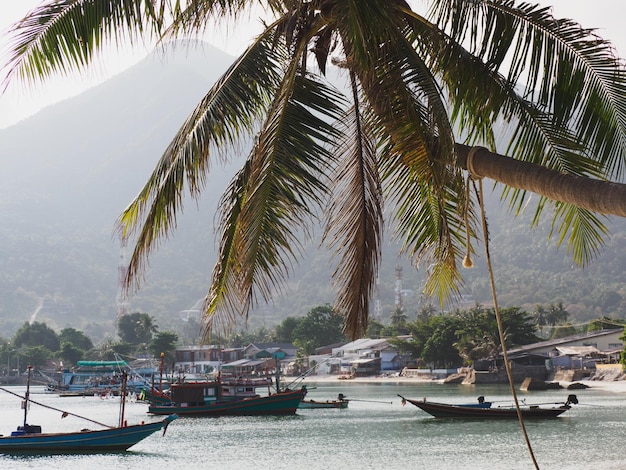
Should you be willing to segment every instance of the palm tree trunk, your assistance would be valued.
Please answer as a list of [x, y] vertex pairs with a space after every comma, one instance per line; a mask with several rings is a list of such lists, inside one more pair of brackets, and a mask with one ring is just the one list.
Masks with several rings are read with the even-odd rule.
[[[530, 191], [553, 200], [568, 203], [601, 214], [626, 217], [626, 185], [561, 173], [538, 165], [521, 161], [491, 152], [484, 148], [478, 148], [474, 153], [471, 164], [473, 172], [477, 177], [485, 177], [518, 189]], [[458, 143], [456, 147], [459, 165], [467, 170], [467, 159], [472, 147]]]

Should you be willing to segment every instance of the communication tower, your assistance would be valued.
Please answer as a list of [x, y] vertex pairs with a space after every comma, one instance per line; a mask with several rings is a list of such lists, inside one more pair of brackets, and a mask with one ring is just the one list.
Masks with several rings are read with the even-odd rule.
[[129, 308], [128, 300], [125, 291], [124, 284], [128, 271], [128, 267], [126, 263], [126, 256], [127, 238], [122, 236], [120, 238], [120, 259], [118, 267], [118, 289], [116, 301], [116, 323], [123, 316], [128, 314]]
[[402, 300], [402, 265], [397, 265], [395, 269], [396, 273], [396, 279], [394, 291], [395, 293], [395, 305], [397, 309], [403, 309]]
[[382, 317], [382, 312], [380, 298], [380, 277], [378, 273], [376, 277], [375, 294], [375, 306], [374, 317], [377, 321], [381, 321]]

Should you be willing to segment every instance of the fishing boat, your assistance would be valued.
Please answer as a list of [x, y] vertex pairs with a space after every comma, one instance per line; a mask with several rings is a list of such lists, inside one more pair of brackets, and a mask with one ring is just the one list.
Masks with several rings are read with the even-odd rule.
[[81, 396], [112, 393], [118, 395], [120, 391], [123, 371], [127, 373], [127, 389], [138, 392], [154, 381], [155, 370], [151, 364], [136, 367], [132, 367], [125, 361], [120, 359], [113, 361], [78, 361], [76, 367], [62, 372], [60, 378], [57, 382], [52, 382], [47, 385], [47, 392], [54, 393], [64, 396]]
[[[231, 401], [240, 400], [246, 398], [254, 398], [258, 397], [257, 388], [263, 388], [267, 387], [267, 393], [270, 394], [273, 383], [271, 377], [259, 377], [249, 378], [229, 376], [225, 376], [219, 375], [211, 377], [206, 376], [203, 380], [195, 381], [190, 381], [183, 377], [179, 377], [175, 384], [180, 391], [179, 385], [184, 383], [201, 385], [204, 384], [214, 384], [221, 387], [220, 392], [222, 401]], [[139, 395], [139, 399], [154, 405], [160, 404], [161, 405], [172, 402], [171, 383], [166, 390], [158, 386], [148, 387], [143, 389]]]
[[[267, 415], [285, 415], [294, 414], [307, 391], [305, 386], [299, 389], [293, 390], [287, 389], [261, 396], [255, 393], [251, 396], [242, 397], [242, 395], [226, 395], [222, 393], [223, 385], [220, 379], [211, 381], [197, 382], [187, 382], [172, 384], [169, 391], [170, 401], [165, 403], [151, 402], [147, 412], [157, 415], [201, 416], [205, 417], [222, 416]], [[255, 386], [251, 382], [250, 389]]]
[[304, 399], [300, 402], [299, 409], [344, 409], [348, 408], [349, 401], [343, 394], [339, 394], [336, 400], [316, 400], [312, 399], [304, 400]]
[[[163, 430], [163, 435], [171, 422], [176, 419], [177, 415], [171, 415], [160, 421], [133, 425], [128, 425], [124, 417], [125, 399], [121, 400], [120, 420], [118, 426], [111, 426], [36, 402], [30, 398], [30, 380], [32, 367], [28, 366], [27, 390], [23, 397], [9, 390], [2, 388], [0, 390], [22, 398], [22, 407], [24, 411], [23, 425], [19, 426], [8, 436], [0, 436], [0, 453], [31, 452], [76, 453], [124, 451], [158, 431]], [[99, 425], [107, 429], [93, 430], [83, 429], [79, 431], [73, 432], [43, 433], [41, 426], [28, 424], [28, 410], [31, 403], [61, 412], [63, 417], [70, 415], [78, 417]], [[125, 387], [125, 373], [123, 378], [124, 396], [126, 392]]]
[[[421, 400], [408, 399], [401, 395], [397, 395], [402, 399], [402, 404], [410, 403], [437, 418], [482, 418], [487, 419], [518, 418], [517, 408], [513, 405], [496, 405], [492, 402], [481, 400], [479, 399], [478, 403], [464, 404], [451, 404], [429, 401], [425, 398]], [[572, 394], [568, 396], [566, 402], [556, 403], [548, 403], [529, 405], [525, 404], [519, 406], [523, 418], [555, 418], [559, 416], [570, 409], [572, 404], [578, 404], [577, 396]]]
[[[166, 403], [162, 402], [164, 394], [161, 393], [157, 400], [152, 400], [147, 411], [152, 414], [163, 415], [176, 414], [182, 416], [213, 417], [222, 416], [281, 415], [294, 415], [301, 401], [305, 397], [307, 390], [306, 385], [296, 389], [281, 388], [280, 379], [280, 363], [277, 359], [276, 363], [275, 386], [275, 393], [271, 390], [272, 380], [269, 376], [256, 378], [232, 377], [223, 378], [220, 372], [214, 379], [195, 382], [189, 382], [185, 381], [172, 384], [166, 395], [170, 397], [170, 401]], [[257, 393], [257, 388], [267, 388], [267, 392], [264, 396]]]

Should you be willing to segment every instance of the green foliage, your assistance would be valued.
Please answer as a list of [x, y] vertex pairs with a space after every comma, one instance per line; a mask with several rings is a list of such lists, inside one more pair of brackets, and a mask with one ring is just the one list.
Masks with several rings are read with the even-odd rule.
[[285, 318], [281, 323], [274, 328], [273, 340], [277, 342], [291, 342], [293, 339], [293, 332], [297, 327], [300, 321], [300, 319], [290, 316]]
[[560, 325], [554, 329], [552, 334], [551, 339], [557, 339], [572, 335], [579, 333], [578, 332], [577, 328], [568, 323], [564, 324], [565, 325]]
[[390, 320], [392, 325], [401, 325], [406, 322], [406, 316], [402, 307], [396, 307], [389, 317], [389, 321]]
[[85, 350], [76, 346], [69, 342], [63, 342], [60, 351], [56, 354], [63, 362], [64, 367], [70, 367], [76, 364], [80, 360], [82, 360], [85, 354]]
[[130, 344], [134, 346], [144, 345], [148, 345], [151, 341], [154, 333], [158, 331], [154, 318], [145, 313], [135, 312], [121, 317], [118, 322], [118, 334], [122, 341]]
[[91, 350], [87, 354], [87, 359], [92, 360], [102, 360], [109, 361], [118, 360], [118, 356], [127, 356], [134, 352], [136, 348], [135, 345], [122, 341], [118, 342], [108, 339], [103, 342], [99, 347]]
[[366, 332], [366, 336], [372, 338], [379, 338], [383, 336], [383, 331], [385, 327], [383, 324], [372, 319], [370, 319], [368, 323], [368, 328]]
[[458, 338], [456, 333], [460, 326], [459, 319], [453, 316], [439, 317], [435, 317], [429, 322], [430, 336], [420, 338], [423, 343], [421, 355], [422, 359], [427, 363], [431, 363], [439, 367], [451, 367], [460, 364], [459, 353], [454, 344]]
[[230, 347], [243, 347], [247, 346], [252, 343], [266, 342], [270, 340], [269, 333], [263, 326], [255, 331], [251, 332], [241, 330], [233, 334], [226, 339], [226, 344]]
[[158, 332], [150, 343], [149, 348], [150, 351], [154, 357], [160, 357], [161, 353], [163, 353], [165, 358], [165, 363], [172, 363], [175, 358], [174, 352], [178, 338], [177, 334], [169, 332]]
[[[412, 336], [410, 341], [393, 340], [394, 344], [400, 347], [402, 351], [436, 367], [450, 367], [480, 359], [496, 359], [502, 350], [494, 310], [476, 307], [467, 311], [458, 310], [448, 315], [426, 317], [407, 324]], [[519, 308], [502, 309], [501, 314], [507, 347], [533, 343], [540, 339], [535, 335], [536, 327], [532, 316]]]
[[92, 340], [81, 331], [79, 331], [73, 328], [65, 328], [60, 331], [59, 336], [60, 344], [68, 343], [81, 350], [86, 351], [91, 350], [94, 346]]
[[18, 348], [25, 346], [44, 346], [51, 352], [55, 352], [59, 350], [60, 346], [60, 341], [58, 335], [49, 327], [45, 323], [35, 322], [31, 324], [27, 322], [18, 330], [13, 339], [14, 346]]
[[605, 329], [619, 328], [623, 328], [626, 324], [626, 319], [616, 319], [605, 316], [599, 319], [593, 320], [589, 323], [587, 327], [587, 331], [597, 331]]
[[304, 354], [312, 354], [316, 348], [346, 340], [346, 338], [342, 332], [343, 322], [342, 317], [334, 312], [331, 306], [327, 305], [316, 307], [309, 311], [305, 317], [299, 321], [293, 332], [292, 337], [294, 344], [303, 349]]
[[22, 350], [20, 354], [21, 358], [22, 369], [28, 365], [32, 366], [37, 369], [44, 367], [47, 363], [52, 357], [52, 352], [46, 346], [40, 345], [34, 346], [29, 346]]
[[202, 327], [200, 323], [194, 318], [188, 318], [185, 322], [184, 320], [182, 327], [178, 328], [179, 336], [182, 343], [188, 345], [193, 345], [198, 344], [202, 337]]

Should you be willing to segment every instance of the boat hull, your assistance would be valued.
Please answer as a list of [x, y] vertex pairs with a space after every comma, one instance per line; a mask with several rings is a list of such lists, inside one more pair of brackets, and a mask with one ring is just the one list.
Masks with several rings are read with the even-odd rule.
[[302, 400], [298, 407], [301, 409], [344, 409], [348, 408], [348, 400], [332, 400], [324, 401], [306, 400]]
[[302, 399], [306, 393], [306, 390], [302, 390], [286, 391], [266, 396], [219, 402], [211, 402], [203, 404], [188, 405], [172, 403], [168, 404], [151, 404], [147, 412], [157, 415], [164, 415], [175, 414], [181, 416], [195, 416], [208, 417], [231, 416], [276, 415], [288, 415], [295, 414]]
[[70, 453], [124, 451], [156, 432], [166, 428], [177, 417], [173, 415], [157, 422], [100, 430], [89, 430], [71, 433], [37, 433], [0, 437], [0, 453], [27, 452], [47, 452]]
[[[403, 399], [426, 412], [437, 418], [472, 418], [495, 419], [505, 419], [518, 418], [516, 407], [489, 407], [473, 406], [455, 405], [433, 402], [429, 402], [425, 400], [414, 400], [403, 398]], [[570, 409], [570, 405], [561, 405], [557, 407], [543, 408], [538, 406], [522, 407], [520, 408], [522, 415], [525, 419], [530, 418], [542, 418], [544, 419], [555, 418]]]

